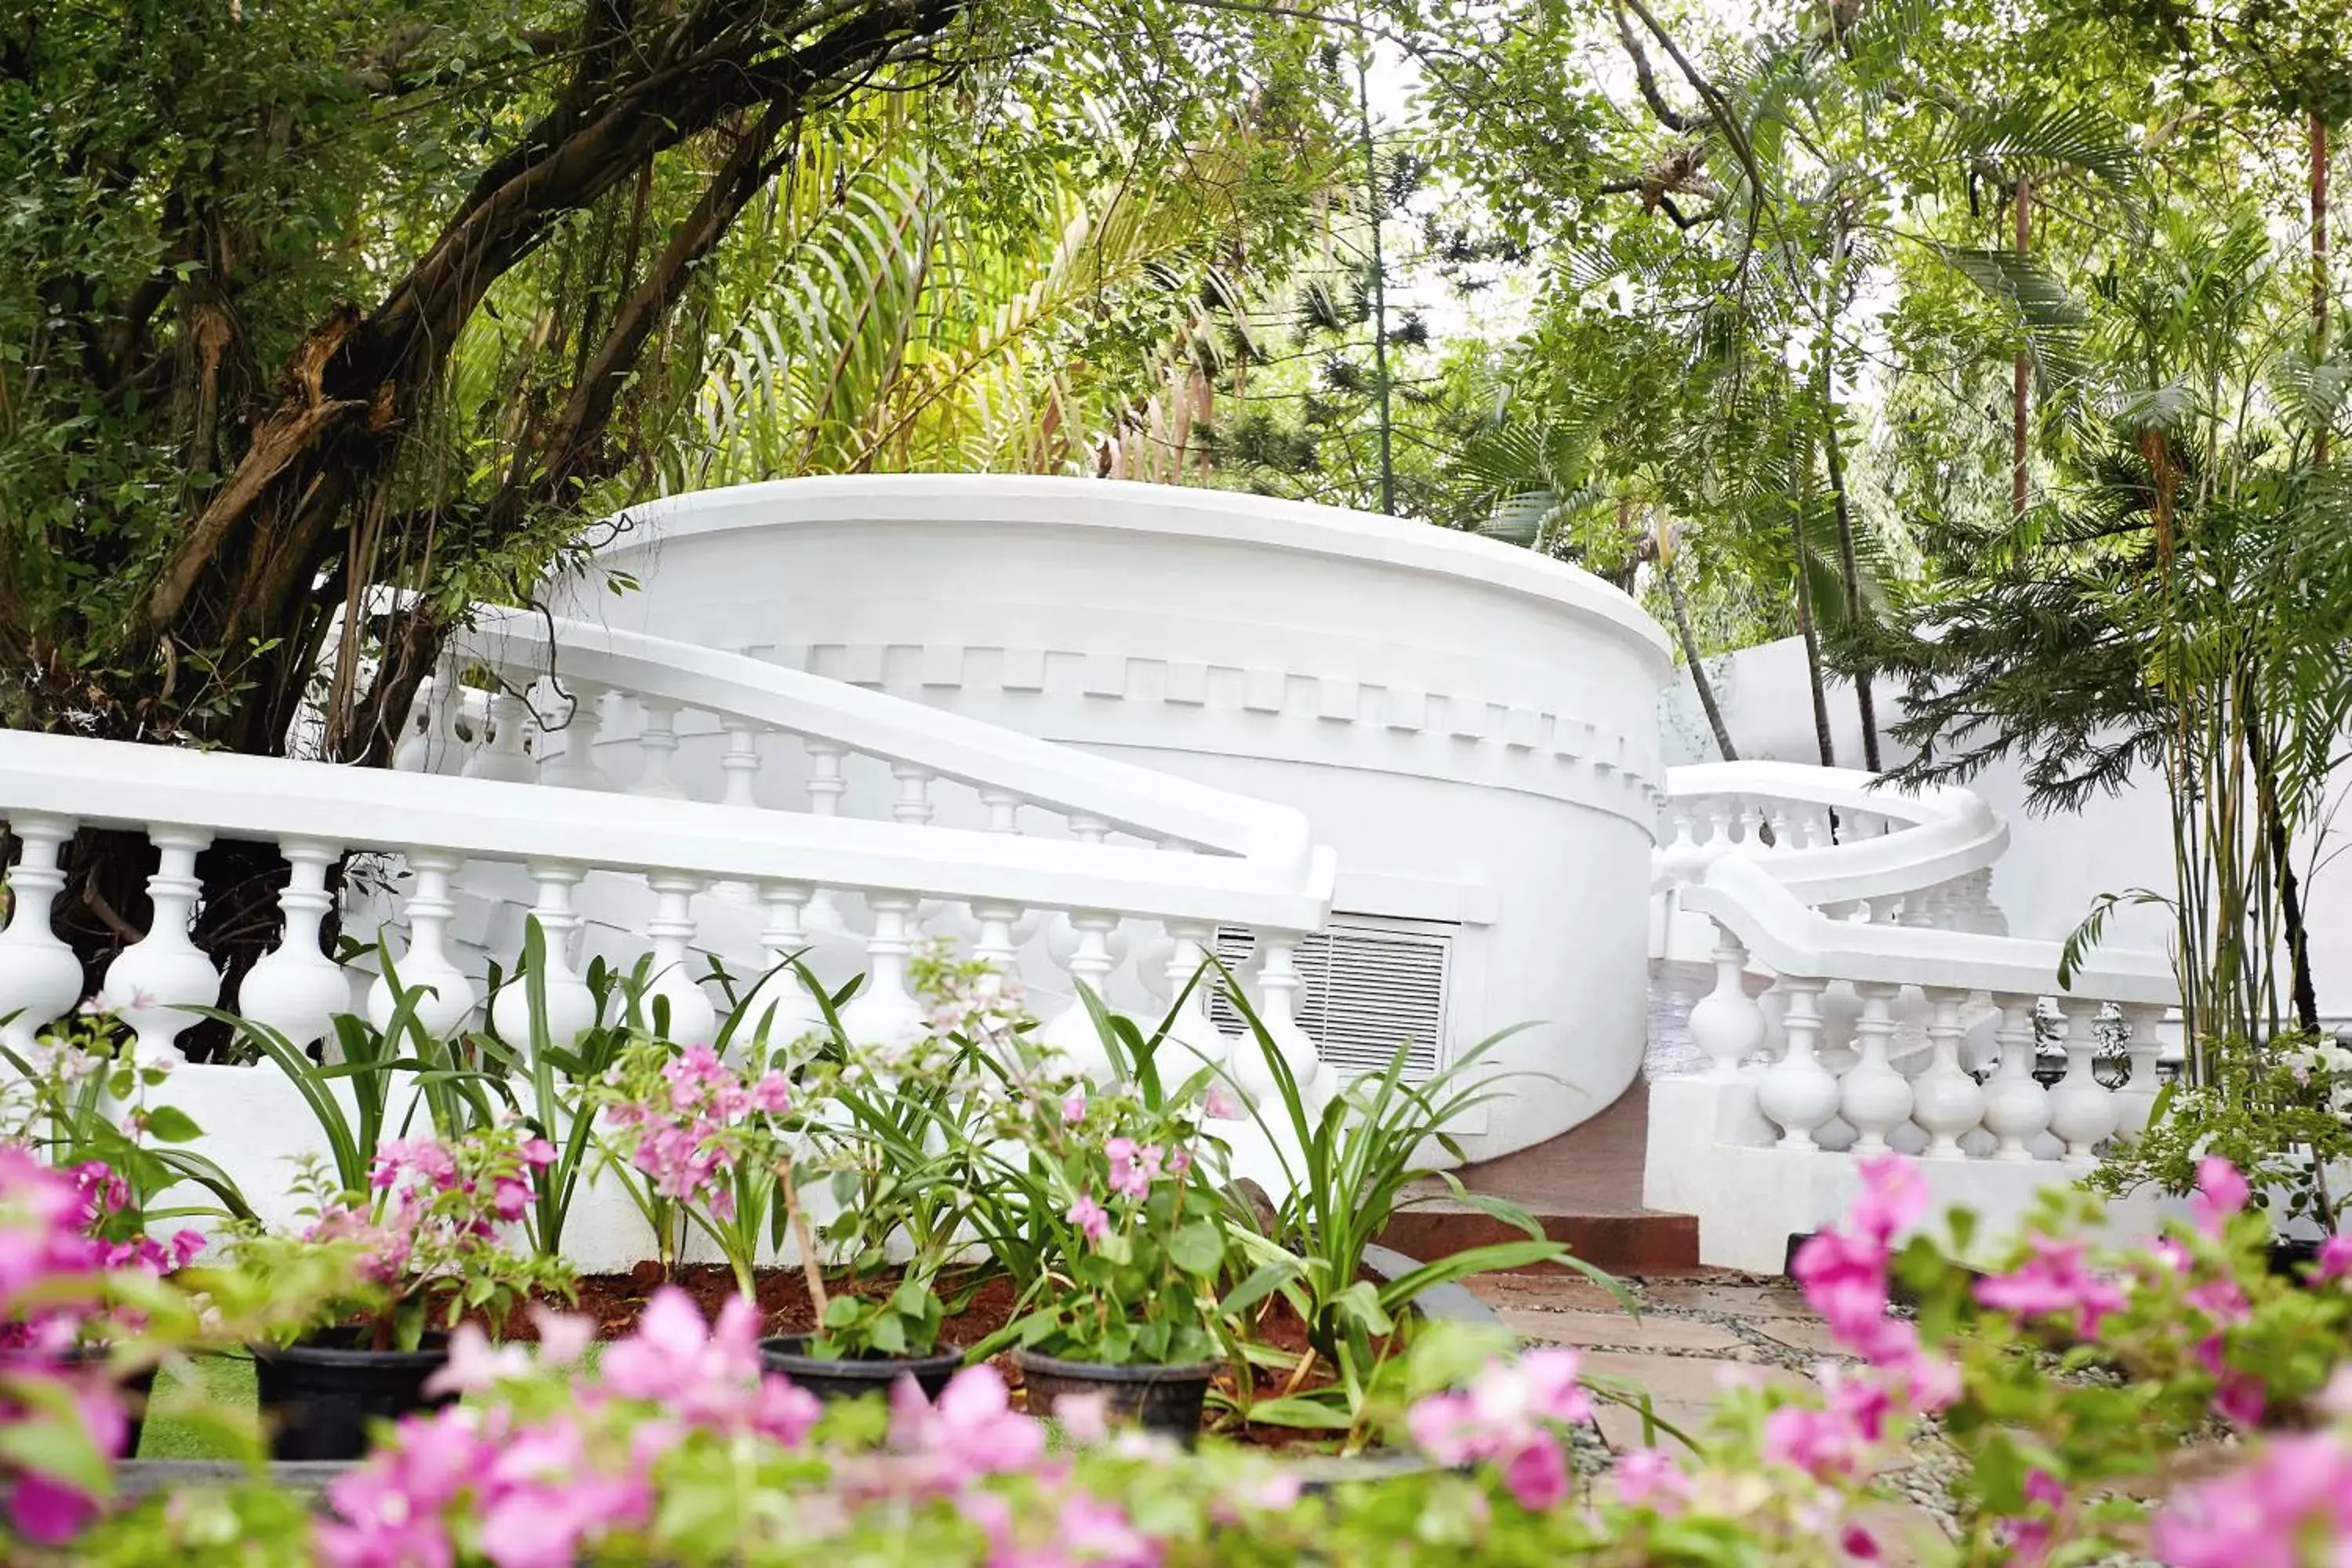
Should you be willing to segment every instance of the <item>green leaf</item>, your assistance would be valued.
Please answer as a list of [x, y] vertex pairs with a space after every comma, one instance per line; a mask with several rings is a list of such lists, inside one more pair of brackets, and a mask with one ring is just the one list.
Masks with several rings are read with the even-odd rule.
[[862, 1303], [856, 1297], [838, 1294], [831, 1299], [823, 1316], [823, 1326], [830, 1331], [848, 1327], [856, 1321], [859, 1314]]
[[150, 1138], [163, 1143], [185, 1143], [203, 1136], [202, 1129], [186, 1112], [177, 1107], [166, 1104], [153, 1109], [146, 1113], [145, 1131]]
[[1370, 1280], [1359, 1280], [1337, 1297], [1331, 1304], [1340, 1316], [1360, 1323], [1370, 1332], [1383, 1334], [1394, 1331], [1394, 1322], [1382, 1307], [1378, 1288]]
[[1215, 1274], [1224, 1257], [1224, 1246], [1221, 1233], [1213, 1223], [1202, 1219], [1185, 1226], [1170, 1237], [1167, 1253], [1177, 1267], [1196, 1277], [1206, 1279]]
[[1308, 1396], [1291, 1395], [1252, 1403], [1245, 1411], [1246, 1418], [1254, 1424], [1300, 1429], [1344, 1431], [1353, 1426], [1353, 1418], [1346, 1410]]
[[1217, 1311], [1223, 1316], [1234, 1316], [1255, 1305], [1298, 1275], [1296, 1265], [1276, 1262], [1262, 1265], [1219, 1303]]
[[905, 1319], [896, 1315], [885, 1315], [875, 1321], [869, 1339], [875, 1350], [887, 1355], [903, 1354], [907, 1347]]

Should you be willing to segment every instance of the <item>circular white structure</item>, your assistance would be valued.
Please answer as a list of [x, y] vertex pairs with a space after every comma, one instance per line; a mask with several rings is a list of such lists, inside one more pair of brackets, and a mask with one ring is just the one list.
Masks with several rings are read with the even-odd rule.
[[[1361, 1067], [1413, 1037], [1423, 1069], [1516, 1026], [1484, 1059], [1520, 1077], [1460, 1129], [1472, 1158], [1496, 1155], [1555, 1135], [1608, 1105], [1634, 1077], [1643, 1050], [1651, 856], [1662, 775], [1654, 715], [1672, 665], [1662, 630], [1627, 597], [1572, 566], [1423, 523], [1212, 490], [1081, 479], [951, 476], [856, 477], [782, 481], [678, 496], [632, 510], [631, 526], [562, 596], [560, 613], [785, 664], [1302, 810], [1339, 856], [1332, 931], [1301, 959], [1309, 984], [1300, 1016], [1331, 1061]], [[721, 737], [686, 735], [674, 774], [698, 798], [719, 797]], [[761, 774], [776, 805], [797, 804], [792, 763]], [[983, 826], [981, 805], [948, 800], [940, 820]], [[886, 800], [888, 778], [852, 779], [852, 787]]]

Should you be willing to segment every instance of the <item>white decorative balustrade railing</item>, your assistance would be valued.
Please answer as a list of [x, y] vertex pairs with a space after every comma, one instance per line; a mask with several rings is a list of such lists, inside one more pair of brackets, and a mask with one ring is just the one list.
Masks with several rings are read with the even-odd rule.
[[[766, 915], [758, 950], [737, 973], [805, 949], [805, 913], [824, 898], [863, 904], [862, 984], [844, 1019], [856, 1037], [887, 1041], [922, 1024], [907, 971], [924, 918], [963, 910], [978, 956], [1009, 961], [1041, 912], [1063, 911], [1074, 931], [1065, 972], [1100, 989], [1115, 964], [1109, 938], [1129, 921], [1160, 928], [1162, 987], [1188, 977], [1219, 926], [1248, 926], [1259, 939], [1254, 982], [1270, 1029], [1312, 1081], [1314, 1051], [1291, 1018], [1297, 983], [1288, 955], [1326, 916], [1334, 866], [1293, 813], [1162, 781], [1099, 759], [1072, 759], [1084, 784], [1058, 787], [1035, 770], [1047, 748], [1006, 736], [1004, 762], [953, 752], [957, 733], [893, 738], [842, 721], [863, 744], [901, 747], [981, 787], [1037, 789], [1063, 805], [1102, 805], [1126, 830], [1244, 844], [1250, 853], [1172, 852], [1086, 833], [1065, 840], [929, 826], [910, 811], [881, 822], [682, 800], [663, 802], [483, 777], [444, 777], [0, 731], [0, 809], [24, 849], [9, 880], [15, 909], [0, 941], [0, 1013], [16, 1044], [80, 1001], [79, 968], [48, 924], [60, 851], [80, 826], [142, 830], [158, 851], [152, 925], [106, 972], [104, 991], [150, 1058], [173, 1056], [195, 1007], [228, 1004], [303, 1042], [322, 1037], [334, 1012], [353, 1010], [354, 977], [319, 949], [328, 870], [346, 853], [385, 854], [404, 868], [397, 920], [408, 931], [400, 978], [434, 993], [420, 1013], [433, 1027], [455, 1027], [487, 999], [450, 950], [455, 889], [489, 866], [518, 867], [534, 891], [530, 910], [551, 937], [547, 988], [550, 1033], [564, 1040], [586, 1025], [591, 1000], [578, 971], [576, 889], [587, 876], [635, 884], [650, 900], [639, 942], [682, 1037], [710, 1026], [715, 1003], [695, 976], [697, 891], [720, 881], [754, 889]], [[289, 867], [279, 941], [226, 999], [213, 964], [190, 943], [197, 854], [216, 837], [275, 843]], [[1090, 1019], [1074, 995], [1044, 1024], [1042, 1037], [1095, 1071], [1105, 1068]], [[810, 998], [777, 976], [772, 1034], [786, 1039], [816, 1019]], [[528, 1000], [511, 984], [489, 1005], [508, 1038], [528, 1037]], [[1197, 994], [1177, 1036], [1206, 1055], [1224, 1047]], [[379, 978], [364, 1005], [379, 1025], [391, 1016], [392, 996]], [[1245, 1089], [1265, 1068], [1252, 1050], [1234, 1057]], [[812, 711], [789, 716], [813, 729], [826, 721]]]
[[1801, 902], [1836, 919], [1996, 934], [2007, 928], [1990, 898], [1990, 868], [2009, 843], [2006, 825], [1972, 792], [1949, 786], [1904, 791], [1882, 786], [1871, 773], [1776, 762], [1696, 764], [1669, 770], [1654, 868], [1654, 957], [1690, 960], [1707, 952], [1711, 928], [1688, 913], [1684, 894], [1726, 858], [1752, 860]]
[[[1828, 1217], [1851, 1177], [1849, 1155], [1896, 1151], [1922, 1156], [1942, 1199], [2014, 1217], [2041, 1186], [2073, 1180], [2108, 1139], [2137, 1134], [2158, 1092], [2160, 1064], [2179, 1059], [2176, 978], [2165, 952], [2102, 947], [2061, 986], [2062, 944], [1984, 931], [1970, 889], [2003, 837], [1990, 814], [1950, 793], [1927, 803], [1884, 795], [1893, 829], [1858, 834], [1855, 843], [1742, 852], [1749, 838], [1701, 862], [1685, 851], [1671, 889], [1679, 917], [1706, 922], [1714, 985], [1689, 1011], [1689, 1036], [1712, 1064], [1706, 1074], [1654, 1082], [1646, 1202], [1700, 1215], [1702, 1259], [1732, 1267], [1776, 1268], [1786, 1237]], [[2034, 1076], [2046, 1040], [2064, 1051], [2066, 1073], [2053, 1088]], [[1848, 1003], [1836, 1031], [1824, 1000], [1834, 988]]]

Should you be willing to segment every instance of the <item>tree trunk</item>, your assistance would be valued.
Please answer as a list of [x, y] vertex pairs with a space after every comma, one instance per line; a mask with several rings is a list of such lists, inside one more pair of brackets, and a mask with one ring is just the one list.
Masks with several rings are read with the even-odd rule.
[[1826, 767], [1837, 766], [1821, 652], [1811, 605], [1805, 518], [1811, 501], [1812, 468], [1810, 441], [1801, 443], [1799, 493], [1793, 521], [1796, 562], [1797, 620], [1805, 652], [1820, 763]]
[[[2315, 365], [2327, 353], [2329, 306], [2329, 272], [2327, 250], [2328, 126], [2324, 115], [2315, 109], [2309, 116], [2310, 194], [2313, 340], [2312, 357]], [[2329, 422], [2323, 416], [2314, 435], [2314, 457], [2316, 464], [2326, 464], [2329, 454]]]
[[1705, 669], [1683, 588], [1674, 571], [1674, 553], [1666, 551], [1659, 558], [1660, 574], [1666, 587], [1675, 623], [1696, 689], [1723, 761], [1733, 762], [1739, 760], [1712, 684]]
[[[1850, 508], [1836, 427], [1837, 410], [1828, 395], [1826, 358], [1823, 375], [1824, 454], [1832, 499], [1848, 628], [1859, 628], [1863, 623], [1864, 606]], [[1875, 719], [1873, 671], [1865, 665], [1856, 672], [1854, 681], [1865, 767], [1873, 773], [1882, 771], [1879, 740]]]
[[[2012, 514], [2021, 521], [2028, 507], [2028, 433], [2030, 355], [2021, 348], [2013, 363], [2012, 416]], [[2014, 249], [2021, 258], [2028, 254], [2030, 246], [2032, 181], [2021, 177], [2016, 187], [2014, 207]]]

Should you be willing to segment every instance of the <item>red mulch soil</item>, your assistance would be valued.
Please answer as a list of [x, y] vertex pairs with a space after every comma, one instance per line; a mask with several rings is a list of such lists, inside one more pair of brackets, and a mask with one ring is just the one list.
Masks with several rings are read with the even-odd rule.
[[[1012, 1318], [1017, 1296], [1012, 1281], [1000, 1274], [979, 1279], [951, 1276], [942, 1279], [939, 1293], [950, 1310], [940, 1335], [941, 1345], [971, 1346], [1003, 1327]], [[665, 1281], [657, 1264], [647, 1261], [627, 1274], [586, 1275], [579, 1279], [577, 1306], [567, 1309], [593, 1318], [599, 1340], [617, 1340], [634, 1330], [646, 1302]], [[803, 1276], [798, 1269], [764, 1269], [754, 1275], [763, 1335], [803, 1334], [815, 1329], [818, 1318]], [[1234, 1421], [1230, 1412], [1211, 1412], [1210, 1427], [1229, 1438], [1267, 1448], [1328, 1447], [1331, 1436]], [[722, 1265], [684, 1266], [671, 1282], [685, 1289], [709, 1319], [737, 1291], [733, 1274]], [[1258, 1342], [1296, 1359], [1307, 1350], [1306, 1325], [1278, 1295], [1262, 1313], [1255, 1331]], [[886, 1295], [898, 1284], [899, 1272], [887, 1269], [855, 1285], [859, 1295]], [[505, 1338], [528, 1341], [536, 1337], [529, 1317], [518, 1313], [506, 1324]], [[1016, 1391], [1022, 1385], [1019, 1369], [1008, 1353], [992, 1362]], [[1320, 1364], [1294, 1392], [1309, 1392], [1334, 1381], [1328, 1368]], [[1260, 1396], [1278, 1391], [1279, 1373], [1257, 1371]], [[1231, 1373], [1221, 1374], [1217, 1385], [1232, 1393]], [[850, 1288], [827, 1281], [829, 1291]]]

